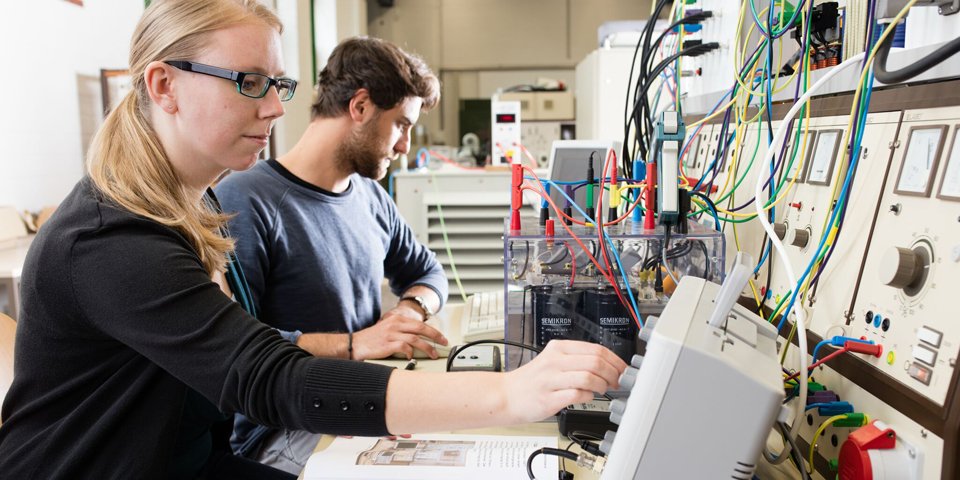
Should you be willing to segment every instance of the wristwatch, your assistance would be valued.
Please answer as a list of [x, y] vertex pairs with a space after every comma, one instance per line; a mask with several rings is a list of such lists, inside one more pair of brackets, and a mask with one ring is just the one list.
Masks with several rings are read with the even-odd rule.
[[435, 314], [431, 310], [429, 306], [422, 296], [403, 296], [398, 303], [404, 301], [411, 301], [416, 303], [422, 311], [424, 315], [424, 321], [428, 320]]

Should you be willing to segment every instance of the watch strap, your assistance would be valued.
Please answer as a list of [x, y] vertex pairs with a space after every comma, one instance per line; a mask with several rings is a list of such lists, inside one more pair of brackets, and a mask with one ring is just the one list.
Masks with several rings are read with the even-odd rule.
[[420, 296], [414, 296], [405, 296], [400, 299], [400, 302], [405, 301], [411, 301], [417, 304], [422, 311], [424, 315], [424, 321], [429, 320], [433, 316], [434, 312], [432, 312], [425, 300]]

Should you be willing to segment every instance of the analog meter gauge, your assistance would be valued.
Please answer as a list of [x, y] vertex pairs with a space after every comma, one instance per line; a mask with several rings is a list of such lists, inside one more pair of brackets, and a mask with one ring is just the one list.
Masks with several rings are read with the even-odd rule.
[[827, 130], [819, 132], [817, 139], [811, 158], [807, 178], [808, 183], [820, 185], [829, 185], [830, 183], [838, 148], [841, 130]]
[[947, 164], [942, 179], [938, 196], [943, 199], [954, 200], [960, 200], [960, 142], [958, 142], [957, 133], [957, 129], [954, 134], [953, 143], [947, 160]]
[[[813, 146], [815, 136], [815, 132], [809, 131], [806, 135], [792, 136], [788, 148], [786, 159], [788, 163], [793, 156], [793, 162], [787, 176], [787, 180], [795, 180], [798, 184], [804, 181], [803, 172], [808, 163], [807, 154]], [[794, 149], [797, 152], [795, 158], [793, 154]]]
[[932, 184], [932, 178], [936, 170], [937, 163], [941, 150], [946, 127], [942, 126], [926, 126], [913, 128], [910, 133], [907, 146], [896, 186], [895, 193], [904, 195], [929, 196]]

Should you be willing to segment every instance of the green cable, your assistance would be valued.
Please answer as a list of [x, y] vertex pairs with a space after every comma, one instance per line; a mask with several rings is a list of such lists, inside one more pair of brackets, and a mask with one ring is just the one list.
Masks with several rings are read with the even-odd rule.
[[434, 189], [438, 196], [437, 208], [445, 249], [449, 259], [451, 270], [460, 293], [463, 302], [466, 303], [467, 299], [467, 295], [461, 281], [454, 259], [445, 223], [441, 205], [439, 201], [440, 193], [437, 180], [433, 171], [428, 169], [430, 175], [431, 181], [434, 185]]
[[[586, 206], [591, 208], [594, 204], [594, 187], [593, 183], [588, 183], [586, 186]], [[597, 216], [596, 211], [593, 216]]]
[[787, 299], [789, 299], [792, 294], [792, 290], [789, 290], [777, 304], [771, 313], [770, 317], [768, 319], [768, 323], [773, 323], [775, 315], [780, 309], [780, 308]]
[[[766, 202], [765, 206], [770, 206], [775, 200], [787, 180], [787, 174], [791, 169], [797, 157], [798, 149], [807, 106], [806, 104], [801, 108], [798, 124], [798, 128], [796, 129], [790, 159], [786, 168], [782, 170], [781, 175], [771, 196]], [[741, 177], [736, 181], [733, 188], [721, 198], [716, 200], [715, 203], [721, 203], [729, 197], [736, 191], [751, 169], [757, 154], [762, 131], [758, 127], [758, 141], [748, 166]], [[730, 223], [744, 223], [755, 219], [757, 215], [753, 215], [739, 219], [724, 217], [719, 220]], [[750, 61], [749, 70], [755, 64], [760, 55], [755, 55]], [[807, 72], [804, 68], [798, 81], [802, 82], [807, 76]], [[706, 211], [708, 209], [703, 208], [697, 211], [692, 214], [697, 215]], [[738, 82], [734, 87], [733, 95], [735, 95], [739, 84]], [[762, 105], [758, 113], [762, 113], [766, 106]], [[807, 42], [807, 51], [809, 51], [809, 42]], [[760, 120], [758, 115], [757, 121], [759, 125]]]

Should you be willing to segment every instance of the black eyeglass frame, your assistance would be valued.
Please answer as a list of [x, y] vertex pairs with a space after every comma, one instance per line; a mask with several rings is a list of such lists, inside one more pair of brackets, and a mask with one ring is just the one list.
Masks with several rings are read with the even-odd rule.
[[[271, 87], [276, 86], [279, 94], [281, 87], [286, 87], [290, 93], [284, 97], [279, 98], [283, 103], [293, 98], [297, 85], [297, 81], [286, 77], [276, 78], [276, 79], [263, 74], [252, 72], [240, 72], [195, 62], [182, 60], [171, 60], [163, 62], [183, 71], [197, 73], [233, 81], [236, 83], [237, 92], [246, 97], [258, 99], [264, 97]], [[255, 76], [262, 77], [267, 79], [265, 86], [258, 96], [255, 96], [244, 93], [241, 87], [243, 80], [248, 76]]]

